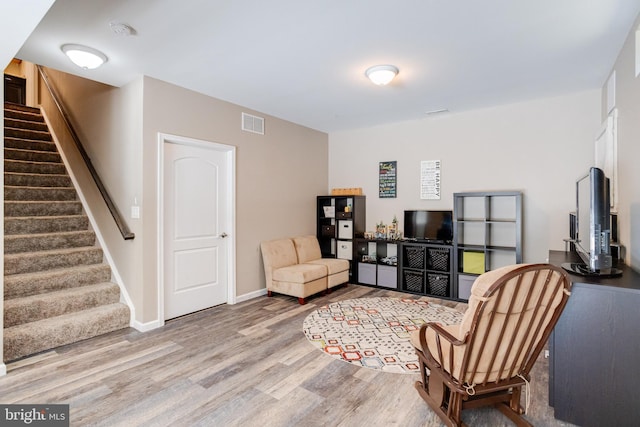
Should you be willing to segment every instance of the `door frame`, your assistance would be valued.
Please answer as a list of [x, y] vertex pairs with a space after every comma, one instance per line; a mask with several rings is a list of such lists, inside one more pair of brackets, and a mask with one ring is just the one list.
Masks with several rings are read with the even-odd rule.
[[227, 196], [226, 201], [227, 209], [224, 213], [228, 225], [227, 250], [227, 304], [236, 304], [236, 253], [235, 249], [236, 243], [236, 216], [235, 207], [236, 191], [235, 178], [236, 156], [236, 147], [220, 143], [158, 132], [158, 173], [157, 180], [158, 184], [157, 193], [157, 225], [158, 245], [157, 252], [158, 300], [158, 319], [160, 326], [164, 325], [164, 293], [165, 289], [164, 266], [165, 241], [164, 234], [164, 216], [163, 212], [164, 204], [164, 154], [165, 144], [174, 144], [191, 146], [204, 149], [218, 151], [226, 153], [227, 179]]

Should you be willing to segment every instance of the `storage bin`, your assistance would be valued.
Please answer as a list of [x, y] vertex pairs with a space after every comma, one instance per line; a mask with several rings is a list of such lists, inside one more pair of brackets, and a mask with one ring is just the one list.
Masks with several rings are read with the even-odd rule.
[[433, 274], [428, 274], [428, 289], [427, 293], [432, 295], [445, 297], [449, 297], [449, 275]]
[[343, 239], [352, 239], [353, 237], [353, 222], [350, 220], [340, 220], [342, 221], [338, 221], [338, 238]]
[[338, 241], [337, 244], [337, 258], [343, 259], [352, 260], [353, 254], [353, 249], [352, 251], [353, 246], [351, 241]]
[[334, 237], [335, 235], [335, 225], [322, 225], [321, 230], [321, 235], [325, 237]]
[[450, 268], [450, 248], [427, 248], [427, 269], [432, 270], [447, 272], [449, 272]]
[[358, 282], [363, 284], [376, 285], [376, 264], [358, 263]]
[[458, 298], [468, 300], [471, 294], [471, 288], [477, 277], [478, 276], [464, 275], [458, 275]]
[[403, 267], [407, 268], [424, 269], [425, 267], [425, 248], [420, 246], [402, 245], [403, 249]]
[[382, 265], [378, 265], [377, 268], [377, 285], [383, 287], [397, 289], [397, 267]]
[[424, 273], [420, 271], [403, 270], [402, 285], [402, 289], [410, 292], [419, 293], [424, 293]]

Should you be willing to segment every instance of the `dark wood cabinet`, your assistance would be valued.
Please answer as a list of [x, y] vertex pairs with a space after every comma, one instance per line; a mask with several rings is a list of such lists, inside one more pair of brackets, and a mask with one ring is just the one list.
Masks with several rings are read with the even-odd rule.
[[[595, 426], [637, 426], [640, 419], [640, 409], [638, 391], [640, 379], [640, 275], [629, 267], [618, 265], [624, 272], [619, 278], [599, 278], [570, 275], [572, 283], [572, 294], [549, 340], [550, 359], [549, 368], [549, 400], [557, 419], [586, 427]], [[566, 262], [578, 262], [577, 255], [571, 252], [549, 251], [549, 262], [558, 266]]]

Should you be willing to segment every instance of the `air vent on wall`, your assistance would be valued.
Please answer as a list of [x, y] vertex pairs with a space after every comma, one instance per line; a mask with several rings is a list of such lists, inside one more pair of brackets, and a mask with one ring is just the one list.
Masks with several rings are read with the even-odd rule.
[[264, 118], [252, 115], [246, 113], [242, 113], [242, 130], [263, 135], [264, 135]]

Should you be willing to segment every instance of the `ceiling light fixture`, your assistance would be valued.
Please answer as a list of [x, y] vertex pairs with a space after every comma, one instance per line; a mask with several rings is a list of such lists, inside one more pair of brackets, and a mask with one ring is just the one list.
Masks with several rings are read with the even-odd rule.
[[95, 49], [89, 47], [76, 44], [66, 44], [61, 46], [61, 50], [65, 53], [74, 64], [84, 69], [93, 69], [97, 68], [107, 61], [107, 57], [101, 52]]
[[376, 85], [386, 85], [392, 81], [399, 72], [398, 68], [392, 65], [377, 65], [369, 68], [365, 71], [365, 75]]

